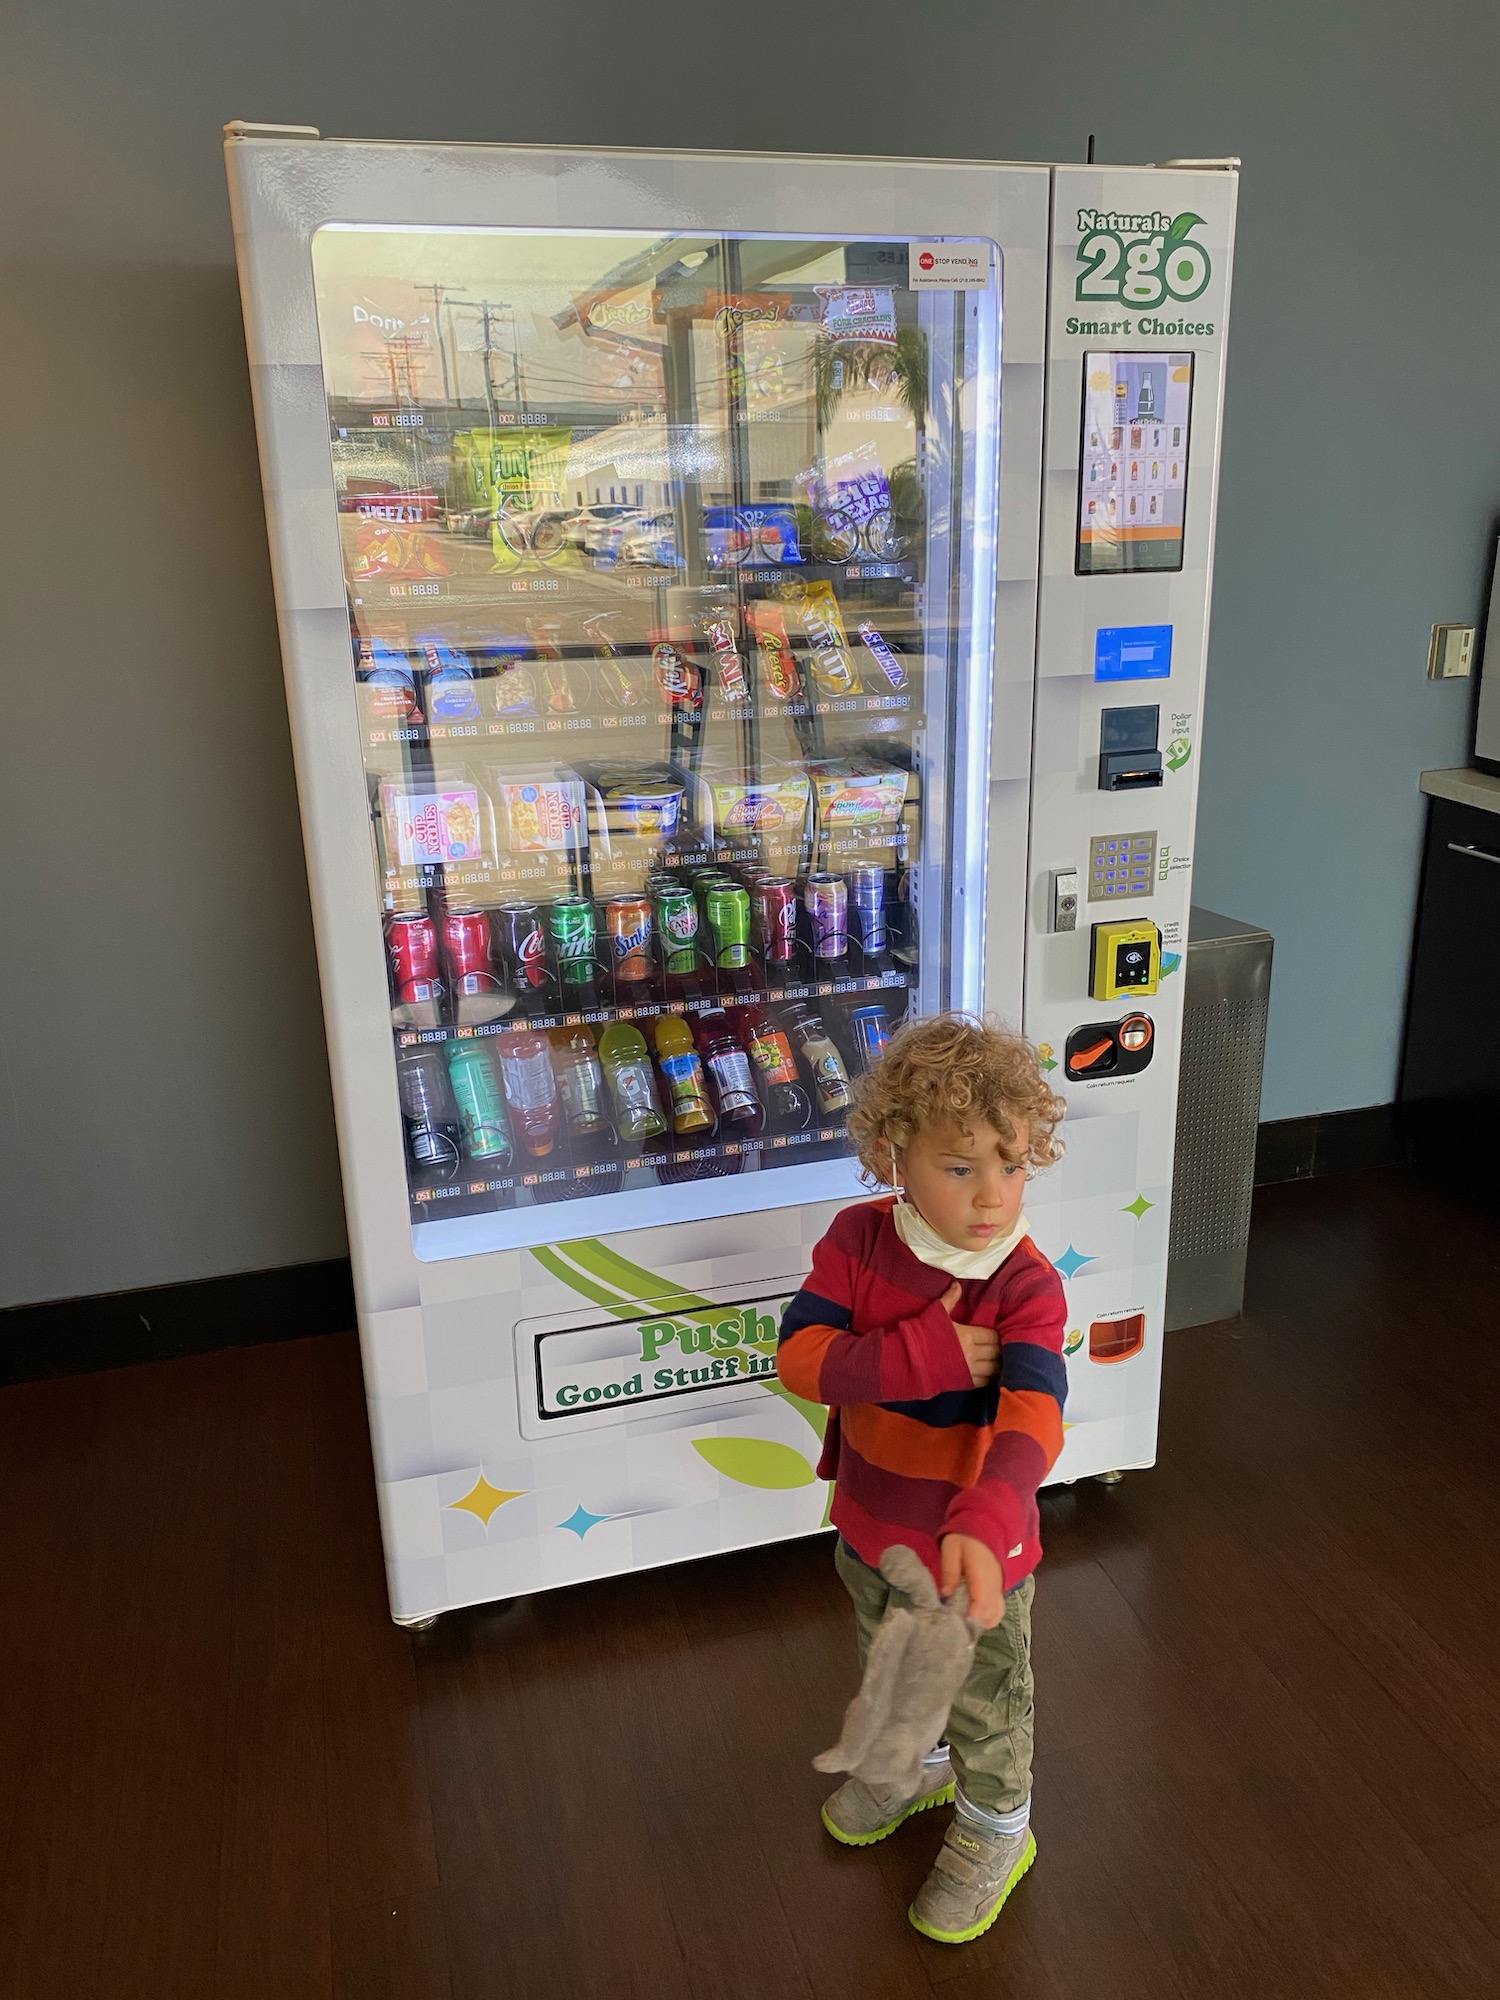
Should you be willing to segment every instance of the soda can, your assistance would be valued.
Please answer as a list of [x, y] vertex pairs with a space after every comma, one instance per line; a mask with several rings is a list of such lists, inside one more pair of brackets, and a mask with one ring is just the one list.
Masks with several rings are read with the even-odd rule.
[[757, 880], [753, 891], [757, 913], [762, 954], [768, 964], [785, 964], [795, 959], [797, 938], [797, 906], [796, 883], [790, 878], [767, 876]]
[[871, 620], [863, 620], [858, 627], [858, 633], [863, 644], [879, 665], [893, 689], [902, 690], [908, 686], [908, 676], [901, 660]]
[[494, 990], [496, 983], [491, 960], [491, 941], [488, 922], [483, 912], [476, 908], [450, 906], [443, 921], [443, 943], [454, 994], [471, 995]]
[[804, 890], [804, 901], [811, 923], [815, 956], [825, 960], [843, 959], [848, 953], [848, 888], [842, 876], [828, 873], [808, 875]]
[[870, 1070], [892, 1038], [888, 1012], [883, 1005], [871, 1004], [853, 1009], [849, 1016], [849, 1026], [854, 1047], [861, 1069]]
[[692, 890], [675, 882], [657, 886], [653, 892], [656, 922], [665, 969], [669, 973], [683, 976], [692, 974], [696, 970], [699, 921], [697, 902]]
[[850, 897], [858, 919], [860, 944], [867, 955], [871, 956], [885, 952], [888, 940], [885, 909], [886, 891], [886, 877], [884, 868], [878, 865], [862, 865], [851, 871], [848, 878]]
[[426, 912], [393, 915], [387, 923], [387, 943], [393, 991], [398, 1002], [409, 1005], [438, 999], [442, 993], [436, 928]]
[[549, 979], [540, 904], [531, 900], [515, 899], [502, 904], [493, 912], [492, 925], [497, 930], [502, 960], [519, 996], [535, 995], [547, 985]]
[[632, 985], [648, 982], [652, 976], [652, 943], [653, 921], [650, 901], [645, 896], [624, 896], [610, 900], [605, 909], [606, 930], [611, 942], [615, 976], [618, 981]]
[[548, 905], [546, 913], [547, 930], [552, 942], [563, 988], [586, 986], [592, 982], [597, 939], [597, 918], [594, 906], [586, 897], [567, 897]]
[[502, 1167], [510, 1162], [514, 1149], [503, 1096], [491, 1049], [484, 1041], [454, 1040], [445, 1045], [449, 1078], [463, 1132], [464, 1148], [472, 1160]]
[[714, 935], [714, 963], [721, 969], [737, 969], [747, 966], [750, 928], [750, 898], [747, 890], [734, 882], [715, 882], [709, 886], [706, 899], [707, 918]]

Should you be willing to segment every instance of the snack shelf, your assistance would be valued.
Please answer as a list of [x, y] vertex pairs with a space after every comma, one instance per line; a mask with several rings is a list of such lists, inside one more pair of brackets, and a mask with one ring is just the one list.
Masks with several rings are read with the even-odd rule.
[[709, 704], [691, 720], [667, 710], [646, 710], [608, 715], [577, 713], [551, 714], [500, 720], [484, 719], [458, 724], [373, 727], [366, 730], [366, 742], [372, 749], [388, 745], [408, 745], [414, 748], [486, 743], [498, 738], [556, 739], [652, 728], [664, 734], [676, 727], [685, 735], [704, 723], [712, 727], [735, 723], [772, 724], [781, 719], [845, 715], [891, 719], [915, 731], [926, 726], [926, 714], [912, 711], [910, 695], [887, 695], [728, 705]]

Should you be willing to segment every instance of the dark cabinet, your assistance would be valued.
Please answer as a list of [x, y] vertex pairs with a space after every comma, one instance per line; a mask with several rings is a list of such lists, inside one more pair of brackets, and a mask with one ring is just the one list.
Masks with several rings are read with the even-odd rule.
[[1431, 799], [1398, 1095], [1402, 1132], [1415, 1162], [1427, 1170], [1500, 1192], [1500, 918], [1500, 813], [1440, 798]]

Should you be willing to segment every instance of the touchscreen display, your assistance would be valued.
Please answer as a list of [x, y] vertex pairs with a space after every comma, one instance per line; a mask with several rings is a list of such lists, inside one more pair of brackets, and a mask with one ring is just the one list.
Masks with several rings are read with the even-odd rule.
[[1078, 533], [1075, 568], [1077, 574], [1177, 571], [1182, 568], [1193, 362], [1192, 352], [1116, 353], [1085, 354]]

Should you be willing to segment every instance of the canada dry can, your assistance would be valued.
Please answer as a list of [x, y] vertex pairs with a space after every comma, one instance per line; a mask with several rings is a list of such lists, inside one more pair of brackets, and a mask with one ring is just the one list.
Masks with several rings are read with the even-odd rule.
[[797, 938], [797, 902], [795, 881], [790, 878], [762, 877], [754, 888], [763, 955], [768, 964], [785, 964], [795, 959]]
[[540, 903], [519, 899], [501, 904], [493, 914], [504, 964], [519, 994], [535, 993], [547, 984], [548, 974]]
[[747, 966], [750, 925], [750, 900], [748, 891], [736, 884], [716, 882], [709, 887], [706, 899], [707, 916], [714, 935], [714, 961], [719, 969], [737, 969]]
[[858, 920], [860, 944], [865, 952], [871, 955], [885, 951], [887, 944], [887, 926], [885, 910], [886, 890], [886, 872], [880, 865], [862, 865], [849, 874], [849, 888]]
[[674, 882], [660, 886], [654, 891], [655, 915], [664, 965], [669, 974], [688, 975], [696, 970], [699, 918], [696, 899], [691, 889]]
[[493, 1052], [484, 1041], [456, 1040], [446, 1044], [448, 1072], [468, 1155], [475, 1161], [503, 1166], [513, 1155], [513, 1144]]
[[650, 901], [641, 895], [615, 898], [606, 906], [605, 921], [612, 948], [612, 957], [616, 979], [630, 985], [650, 981], [653, 972], [651, 948], [653, 921]]
[[593, 904], [587, 898], [565, 898], [550, 904], [547, 913], [547, 927], [551, 937], [562, 983], [565, 988], [588, 985], [592, 979], [597, 940], [597, 918]]
[[805, 885], [804, 898], [811, 925], [815, 955], [820, 959], [831, 960], [846, 957], [848, 948], [848, 889], [842, 877], [834, 874], [809, 874]]
[[387, 940], [393, 988], [397, 1001], [408, 1005], [438, 998], [441, 992], [436, 928], [425, 912], [393, 915], [387, 924]]

